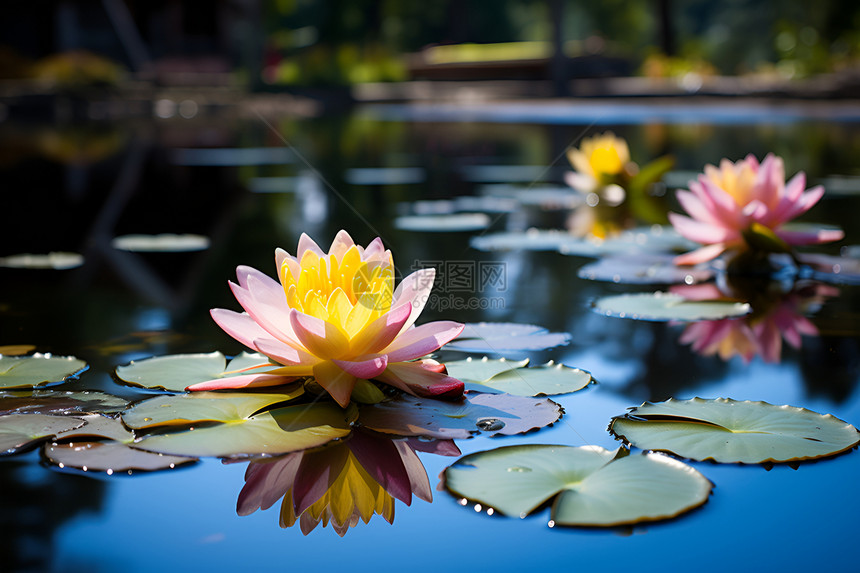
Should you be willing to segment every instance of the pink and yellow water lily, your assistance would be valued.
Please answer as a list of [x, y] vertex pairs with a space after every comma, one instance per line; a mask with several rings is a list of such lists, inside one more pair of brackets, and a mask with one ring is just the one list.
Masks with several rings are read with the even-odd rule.
[[435, 276], [434, 268], [422, 269], [409, 275], [395, 288], [395, 271], [392, 255], [377, 237], [365, 248], [356, 244], [346, 231], [340, 231], [326, 253], [307, 235], [301, 235], [295, 257], [280, 248], [276, 250], [277, 281], [250, 266], [237, 267], [238, 283], [228, 283], [244, 312], [213, 308], [211, 315], [224, 331], [249, 348], [264, 354], [275, 364], [243, 375], [208, 381], [190, 386], [190, 391], [245, 388], [277, 385], [302, 377], [311, 377], [343, 407], [348, 404], [357, 381], [375, 379], [415, 395], [438, 397], [456, 397], [462, 395], [464, 383], [447, 375], [444, 366], [424, 357], [459, 335], [465, 325], [450, 321], [438, 321], [416, 326], [415, 322], [426, 304]]
[[750, 249], [750, 237], [763, 237], [773, 243], [780, 243], [787, 247], [823, 243], [841, 239], [845, 235], [838, 229], [792, 230], [784, 228], [784, 224], [805, 212], [820, 200], [825, 190], [820, 185], [805, 191], [806, 177], [801, 171], [786, 183], [783, 160], [769, 153], [761, 163], [752, 155], [734, 163], [726, 159], [722, 160], [719, 167], [708, 165], [696, 181], [690, 181], [689, 190], [679, 190], [676, 197], [689, 216], [673, 213], [669, 214], [670, 221], [681, 236], [706, 246], [675, 258], [677, 264], [696, 264], [710, 260], [731, 249]]
[[588, 138], [584, 138], [579, 148], [568, 149], [567, 156], [575, 171], [567, 173], [565, 177], [566, 182], [573, 188], [585, 193], [595, 192], [611, 183], [631, 165], [629, 148], [625, 140], [617, 137], [611, 131]]

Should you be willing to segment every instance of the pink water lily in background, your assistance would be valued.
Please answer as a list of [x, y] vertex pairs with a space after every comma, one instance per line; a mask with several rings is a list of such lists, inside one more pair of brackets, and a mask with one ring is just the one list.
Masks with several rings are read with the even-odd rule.
[[271, 367], [257, 368], [247, 374], [203, 382], [187, 387], [190, 391], [228, 389], [276, 385], [302, 377], [311, 377], [343, 407], [347, 405], [358, 380], [376, 379], [414, 395], [437, 397], [460, 397], [464, 383], [447, 375], [444, 366], [423, 358], [460, 334], [465, 325], [449, 321], [438, 321], [416, 326], [415, 322], [426, 303], [435, 278], [435, 268], [421, 269], [409, 275], [395, 288], [393, 258], [378, 237], [365, 248], [356, 244], [346, 231], [340, 231], [326, 253], [307, 234], [301, 236], [295, 258], [280, 248], [275, 252], [279, 282], [252, 267], [237, 267], [238, 284], [230, 282], [230, 287], [245, 312], [217, 309], [211, 311], [214, 320], [231, 336], [248, 347], [265, 355], [274, 363]]
[[783, 229], [783, 225], [810, 209], [823, 196], [824, 190], [820, 185], [805, 191], [806, 177], [801, 171], [786, 183], [783, 159], [769, 153], [761, 163], [752, 155], [734, 163], [724, 158], [718, 167], [707, 165], [697, 181], [690, 181], [689, 190], [679, 190], [676, 197], [689, 216], [673, 213], [669, 214], [670, 221], [681, 236], [706, 246], [675, 258], [677, 264], [695, 264], [711, 260], [727, 250], [748, 248], [743, 233], [758, 226], [771, 232], [789, 246], [816, 244], [838, 240], [845, 236], [841, 230], [824, 229], [805, 231]]

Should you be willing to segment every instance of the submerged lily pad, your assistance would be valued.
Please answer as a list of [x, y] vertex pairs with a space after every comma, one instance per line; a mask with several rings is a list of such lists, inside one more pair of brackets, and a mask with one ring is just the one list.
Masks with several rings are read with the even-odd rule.
[[20, 357], [0, 356], [0, 388], [33, 388], [62, 382], [66, 379], [83, 371], [87, 367], [86, 362], [73, 357], [62, 357], [36, 353], [32, 356]]
[[712, 269], [700, 268], [680, 267], [674, 264], [674, 254], [655, 254], [641, 253], [634, 255], [619, 255], [604, 258], [584, 266], [578, 271], [578, 276], [585, 279], [627, 284], [693, 284], [710, 279], [714, 273]]
[[236, 416], [225, 423], [165, 434], [158, 434], [145, 437], [134, 445], [145, 450], [173, 455], [197, 457], [231, 457], [257, 455], [276, 455], [321, 446], [333, 440], [347, 436], [351, 430], [348, 412], [331, 403], [316, 403], [290, 406], [263, 412], [247, 418]]
[[616, 437], [642, 449], [666, 451], [693, 460], [712, 460], [722, 463], [741, 463], [786, 462], [805, 460], [838, 454], [854, 447], [860, 442], [860, 433], [852, 426], [830, 415], [823, 415], [804, 409], [785, 405], [779, 406], [761, 402], [695, 398], [690, 400], [669, 400], [659, 403], [647, 402], [624, 415], [613, 419], [609, 429]]
[[506, 515], [524, 517], [555, 496], [551, 513], [552, 525], [593, 526], [616, 526], [671, 518], [706, 503], [713, 485], [696, 470], [681, 462], [659, 454], [627, 456], [595, 446], [574, 447], [549, 445], [521, 445], [504, 447], [467, 455], [444, 471], [444, 485], [452, 494], [492, 507]]
[[464, 439], [482, 431], [496, 435], [513, 435], [550, 425], [561, 418], [563, 412], [562, 407], [550, 400], [504, 394], [470, 394], [462, 401], [448, 402], [403, 395], [383, 403], [360, 407], [359, 421], [363, 426], [383, 433], [404, 436], [421, 436], [445, 439]]
[[116, 367], [116, 375], [124, 381], [132, 385], [153, 389], [181, 392], [190, 385], [215, 379], [246, 374], [242, 370], [258, 365], [269, 364], [268, 358], [260, 354], [242, 353], [228, 363], [226, 357], [220, 352], [159, 356], [132, 362], [125, 366]]
[[83, 426], [84, 420], [71, 417], [55, 416], [40, 414], [11, 414], [0, 417], [0, 454], [8, 454], [33, 445], [41, 441], [49, 439], [59, 433]]
[[591, 374], [583, 370], [549, 362], [543, 365], [527, 368], [528, 360], [514, 362], [503, 359], [491, 360], [486, 357], [475, 361], [471, 357], [464, 360], [445, 363], [449, 375], [464, 382], [468, 391], [489, 392], [500, 392], [520, 396], [556, 395], [575, 392], [585, 387], [593, 381]]
[[27, 253], [4, 257], [0, 257], [0, 267], [13, 268], [41, 269], [64, 270], [75, 268], [82, 266], [84, 262], [84, 256], [77, 253], [59, 252], [52, 252], [47, 254], [31, 254]]
[[715, 320], [746, 315], [752, 310], [748, 303], [728, 301], [696, 301], [687, 299], [680, 295], [664, 292], [619, 295], [604, 297], [592, 303], [594, 310], [607, 316], [653, 321], [684, 321]]
[[56, 444], [46, 444], [43, 449], [44, 456], [47, 461], [62, 468], [73, 468], [89, 471], [106, 472], [109, 476], [119, 472], [131, 473], [135, 471], [153, 471], [171, 469], [198, 461], [194, 458], [167, 455], [140, 450], [117, 442], [102, 442], [92, 441]]
[[93, 391], [83, 391], [79, 392], [48, 390], [36, 390], [34, 391], [8, 391], [0, 392], [0, 414], [15, 413], [31, 413], [73, 415], [93, 413], [114, 413], [124, 410], [128, 405], [128, 400], [109, 394]]
[[567, 344], [571, 338], [571, 334], [551, 332], [541, 326], [515, 323], [497, 323], [484, 322], [480, 323], [467, 323], [462, 333], [456, 338], [443, 347], [447, 350], [453, 350], [482, 353], [488, 352], [498, 354], [525, 351], [543, 350], [549, 348]]
[[460, 214], [413, 216], [404, 216], [396, 218], [393, 223], [395, 227], [402, 230], [428, 232], [452, 232], [481, 230], [487, 228], [491, 223], [490, 217], [483, 213], [458, 213]]
[[111, 243], [115, 249], [133, 252], [187, 252], [200, 251], [209, 248], [210, 241], [207, 237], [193, 234], [169, 234], [147, 235], [138, 234], [119, 236], [114, 238]]
[[122, 414], [123, 421], [129, 428], [142, 429], [165, 425], [174, 426], [186, 426], [208, 422], [235, 422], [243, 420], [262, 409], [281, 402], [286, 402], [299, 396], [304, 392], [300, 386], [291, 393], [269, 393], [265, 394], [233, 392], [228, 393], [202, 392], [187, 394], [160, 396], [140, 402]]

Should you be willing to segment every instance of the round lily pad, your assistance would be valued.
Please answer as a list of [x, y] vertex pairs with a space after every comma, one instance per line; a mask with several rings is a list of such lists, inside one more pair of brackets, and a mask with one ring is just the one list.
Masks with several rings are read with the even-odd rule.
[[0, 414], [15, 413], [32, 413], [66, 415], [75, 415], [93, 413], [114, 413], [124, 410], [128, 405], [128, 401], [117, 396], [95, 391], [85, 391], [29, 390], [27, 391], [0, 391]]
[[78, 418], [37, 414], [11, 414], [0, 417], [0, 454], [6, 454], [13, 453], [21, 449], [29, 447], [41, 441], [49, 439], [55, 435], [84, 425], [84, 421]]
[[84, 258], [81, 254], [64, 252], [52, 252], [47, 254], [31, 254], [27, 253], [4, 257], [0, 257], [0, 267], [13, 268], [41, 269], [64, 270], [75, 268], [82, 266], [84, 262]]
[[520, 396], [559, 395], [574, 392], [585, 387], [593, 381], [591, 374], [583, 370], [549, 362], [543, 365], [526, 368], [527, 360], [516, 362], [503, 359], [493, 360], [486, 358], [475, 360], [470, 357], [465, 360], [445, 363], [449, 375], [464, 382], [468, 391], [489, 392], [500, 392]]
[[502, 323], [483, 322], [479, 323], [467, 323], [459, 336], [445, 345], [444, 349], [468, 352], [501, 354], [505, 353], [542, 350], [567, 344], [571, 338], [571, 334], [550, 332], [541, 326], [515, 323]]
[[693, 301], [673, 293], [661, 292], [618, 295], [605, 297], [593, 302], [593, 308], [596, 312], [610, 316], [637, 320], [660, 321], [684, 321], [715, 320], [746, 315], [752, 310], [748, 303], [725, 301]]
[[469, 394], [464, 400], [453, 402], [420, 398], [404, 395], [385, 402], [360, 407], [359, 423], [363, 426], [382, 433], [404, 436], [420, 436], [444, 439], [456, 439], [467, 438], [482, 431], [495, 435], [513, 435], [544, 427], [561, 419], [563, 409], [552, 400], [502, 394]]
[[133, 252], [188, 252], [204, 250], [209, 247], [210, 241], [207, 237], [193, 234], [169, 234], [147, 235], [138, 234], [119, 236], [114, 238], [111, 243], [115, 249]]
[[197, 457], [235, 457], [257, 455], [276, 455], [321, 446], [333, 440], [347, 436], [351, 431], [348, 413], [332, 403], [316, 403], [290, 406], [264, 412], [247, 418], [237, 419], [224, 423], [164, 434], [150, 435], [135, 443], [135, 447], [150, 451], [173, 455]]
[[172, 456], [144, 451], [116, 442], [104, 442], [93, 441], [55, 444], [46, 444], [43, 449], [44, 456], [47, 461], [61, 468], [73, 468], [89, 471], [105, 472], [111, 475], [121, 472], [128, 473], [141, 470], [150, 471], [173, 469], [179, 466], [195, 462], [195, 458]]
[[116, 368], [116, 376], [131, 385], [154, 389], [181, 392], [190, 385], [215, 379], [241, 375], [247, 373], [240, 371], [250, 367], [269, 363], [268, 358], [260, 354], [241, 353], [228, 363], [226, 357], [220, 352], [159, 356], [131, 362], [130, 364]]
[[582, 267], [578, 272], [578, 276], [585, 279], [626, 284], [693, 284], [707, 280], [714, 275], [714, 271], [706, 268], [697, 268], [681, 267], [674, 264], [674, 254], [639, 253], [635, 255], [621, 255], [606, 257]]
[[234, 392], [225, 393], [213, 392], [202, 392], [154, 397], [140, 402], [122, 414], [122, 420], [129, 427], [135, 429], [143, 429], [166, 425], [177, 426], [186, 426], [208, 422], [237, 422], [245, 419], [262, 409], [281, 402], [287, 402], [302, 394], [302, 390], [299, 386], [293, 393], [269, 393], [265, 394]]
[[402, 216], [394, 219], [394, 226], [400, 230], [427, 232], [453, 232], [481, 230], [487, 228], [491, 223], [490, 217], [483, 213], [457, 213], [459, 214], [436, 215], [424, 215]]
[[86, 362], [73, 357], [64, 357], [38, 353], [31, 356], [25, 357], [0, 356], [0, 388], [31, 388], [60, 383], [68, 378], [78, 374], [87, 367]]
[[855, 447], [860, 441], [860, 433], [851, 425], [830, 415], [823, 415], [801, 408], [784, 405], [780, 406], [758, 401], [738, 401], [722, 398], [710, 400], [696, 398], [689, 400], [669, 400], [658, 403], [647, 402], [625, 415], [613, 418], [609, 430], [616, 437], [642, 449], [664, 451], [695, 460], [712, 460], [722, 463], [739, 463], [790, 462], [813, 459], [840, 453]]
[[471, 500], [493, 508], [506, 515], [524, 517], [554, 497], [551, 513], [552, 524], [579, 526], [616, 526], [671, 518], [705, 503], [713, 485], [694, 468], [661, 454], [626, 455], [626, 450], [609, 451], [596, 446], [575, 447], [551, 445], [521, 445], [503, 447], [464, 456], [444, 471], [444, 485], [453, 495]]

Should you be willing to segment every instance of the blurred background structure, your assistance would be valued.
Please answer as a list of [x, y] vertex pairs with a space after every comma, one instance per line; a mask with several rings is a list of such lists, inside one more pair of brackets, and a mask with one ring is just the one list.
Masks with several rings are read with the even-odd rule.
[[733, 0], [724, 2], [656, 0], [607, 0], [599, 3], [574, 0], [488, 0], [413, 2], [365, 0], [35, 0], [6, 4], [0, 28], [0, 95], [5, 115], [39, 113], [46, 93], [112, 100], [95, 115], [159, 114], [155, 103], [165, 90], [190, 89], [207, 91], [213, 104], [230, 103], [248, 93], [283, 92], [334, 102], [446, 97], [452, 88], [468, 84], [485, 98], [520, 97], [642, 95], [798, 95], [804, 97], [852, 97], [860, 93], [860, 4], [852, 0], [823, 0], [814, 4], [784, 0]]

